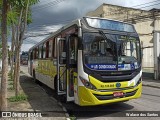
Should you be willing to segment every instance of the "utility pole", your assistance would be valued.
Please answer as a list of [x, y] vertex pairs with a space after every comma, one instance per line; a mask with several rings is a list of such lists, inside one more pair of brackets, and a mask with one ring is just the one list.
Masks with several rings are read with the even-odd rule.
[[154, 49], [153, 47], [154, 55], [154, 79], [158, 80], [160, 72], [159, 68], [160, 64], [159, 65], [160, 50], [160, 18], [156, 17], [155, 17], [154, 13], [157, 11], [153, 11], [154, 22], [153, 37], [153, 43]]
[[153, 44], [154, 48], [154, 79], [156, 79], [156, 81], [159, 77], [160, 71], [158, 66], [160, 66], [159, 62], [157, 61], [160, 59], [158, 59], [160, 55], [160, 31], [154, 30], [153, 33], [154, 36], [153, 37], [154, 43], [153, 41], [154, 46]]

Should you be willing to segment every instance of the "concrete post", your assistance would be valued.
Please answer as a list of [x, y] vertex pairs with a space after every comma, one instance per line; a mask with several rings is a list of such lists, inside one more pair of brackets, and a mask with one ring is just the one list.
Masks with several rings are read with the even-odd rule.
[[159, 77], [160, 71], [159, 72], [159, 67], [160, 65], [157, 64], [159, 64], [158, 59], [159, 61], [160, 51], [160, 31], [153, 31], [154, 34], [153, 39], [154, 43], [153, 41], [154, 47], [154, 79], [156, 79], [156, 81]]
[[155, 16], [154, 23], [153, 38], [154, 53], [154, 79], [156, 79], [157, 80], [159, 76], [160, 73], [159, 68], [159, 64], [158, 66], [159, 62], [158, 59], [159, 61], [160, 51], [160, 18], [156, 17]]

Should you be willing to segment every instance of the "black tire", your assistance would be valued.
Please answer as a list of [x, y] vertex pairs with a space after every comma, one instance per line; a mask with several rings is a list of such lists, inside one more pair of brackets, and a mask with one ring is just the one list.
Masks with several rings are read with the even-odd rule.
[[58, 95], [57, 91], [58, 93], [58, 87], [57, 82], [58, 82], [57, 78], [57, 74], [54, 79], [54, 89], [57, 95]]
[[38, 83], [38, 80], [36, 79], [35, 70], [33, 70], [33, 78], [35, 83]]

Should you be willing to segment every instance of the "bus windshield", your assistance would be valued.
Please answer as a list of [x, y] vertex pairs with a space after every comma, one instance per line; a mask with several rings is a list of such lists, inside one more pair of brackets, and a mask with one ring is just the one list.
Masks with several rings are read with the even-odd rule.
[[90, 27], [101, 29], [105, 29], [117, 31], [133, 32], [135, 32], [135, 30], [133, 26], [133, 25], [122, 22], [111, 20], [104, 19], [90, 18], [85, 18], [85, 19]]
[[123, 35], [107, 34], [103, 34], [105, 35], [105, 39], [100, 33], [84, 33], [83, 36], [83, 47], [84, 65], [93, 70], [116, 70], [120, 71], [125, 70], [134, 70], [140, 67], [140, 48], [139, 39], [135, 37]]

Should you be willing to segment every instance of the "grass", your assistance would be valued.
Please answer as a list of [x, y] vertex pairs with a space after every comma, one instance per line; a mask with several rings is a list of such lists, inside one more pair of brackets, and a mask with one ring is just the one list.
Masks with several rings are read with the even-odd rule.
[[22, 71], [20, 71], [21, 74], [26, 74]]
[[13, 81], [13, 79], [11, 79], [12, 73], [11, 75], [11, 71], [9, 71], [8, 76], [8, 81]]
[[28, 98], [28, 96], [23, 93], [22, 93], [17, 96], [13, 96], [9, 98], [8, 97], [9, 102], [13, 102], [26, 101]]
[[10, 87], [6, 89], [10, 90], [14, 90], [14, 88], [12, 87]]
[[73, 114], [71, 117], [70, 115], [70, 120], [76, 120], [76, 118]]
[[15, 83], [11, 82], [7, 85], [13, 85]]
[[8, 78], [8, 81], [14, 81], [10, 78]]
[[11, 77], [12, 74], [10, 70], [8, 73], [8, 77]]

